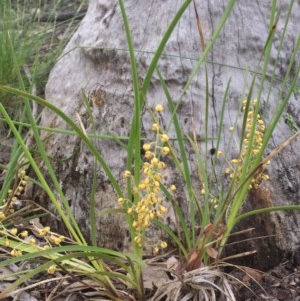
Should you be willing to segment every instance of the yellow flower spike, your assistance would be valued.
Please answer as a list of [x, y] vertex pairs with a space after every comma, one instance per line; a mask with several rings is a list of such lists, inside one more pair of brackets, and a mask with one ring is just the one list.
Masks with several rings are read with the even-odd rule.
[[28, 232], [29, 231], [25, 230], [21, 232], [20, 235], [21, 237], [26, 238], [28, 236]]
[[166, 147], [166, 146], [162, 148], [162, 151], [163, 155], [167, 155], [171, 152], [170, 151], [169, 147]]
[[122, 198], [118, 198], [118, 204], [121, 205], [123, 204], [125, 200], [123, 199], [125, 198], [120, 197]]
[[159, 128], [158, 124], [157, 123], [153, 123], [151, 127], [151, 130], [154, 132], [158, 132]]
[[163, 143], [168, 142], [169, 139], [168, 135], [164, 134], [162, 134], [160, 138], [162, 142], [165, 142]]
[[163, 110], [163, 106], [161, 104], [157, 104], [159, 105], [156, 105], [155, 110], [156, 112], [161, 113]]
[[165, 241], [161, 241], [160, 244], [161, 248], [163, 249], [167, 248], [167, 243]]
[[47, 271], [47, 273], [51, 275], [55, 274], [56, 270], [57, 272], [57, 267], [54, 265], [53, 265], [49, 267]]
[[146, 143], [143, 145], [143, 149], [146, 151], [149, 151], [151, 148], [151, 144], [150, 143]]
[[130, 178], [131, 176], [131, 172], [127, 170], [125, 170], [124, 175], [125, 178]]
[[0, 212], [0, 221], [5, 219], [6, 217], [5, 213], [1, 211]]

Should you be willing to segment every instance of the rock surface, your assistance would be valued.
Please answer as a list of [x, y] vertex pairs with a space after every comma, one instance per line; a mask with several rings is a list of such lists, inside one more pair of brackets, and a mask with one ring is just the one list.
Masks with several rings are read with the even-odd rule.
[[[130, 63], [124, 29], [119, 7], [116, 1], [108, 0], [90, 0], [87, 14], [50, 74], [46, 89], [46, 99], [61, 109], [75, 120], [78, 113], [88, 132], [93, 131], [85, 105], [83, 94], [93, 99], [93, 114], [97, 134], [113, 133], [119, 136], [128, 136], [133, 107], [133, 93], [131, 83]], [[209, 136], [215, 137], [218, 130], [223, 97], [229, 81], [231, 80], [223, 124], [223, 129], [220, 149], [225, 150], [231, 134], [229, 130], [240, 110], [241, 99], [247, 98], [254, 70], [258, 64], [268, 33], [270, 13], [270, 1], [237, 1], [229, 19], [209, 55], [207, 65], [209, 92]], [[50, 156], [64, 162], [52, 161], [76, 216], [85, 234], [89, 235], [89, 206], [94, 160], [75, 136], [55, 135], [47, 138], [47, 149]], [[183, 1], [162, 0], [125, 0], [126, 7], [137, 56], [137, 61], [140, 79], [143, 80], [146, 70], [163, 34]], [[177, 26], [164, 52], [164, 56], [160, 61], [159, 66], [175, 104], [202, 52], [193, 5], [190, 5]], [[266, 187], [268, 194], [260, 196], [250, 195], [247, 207], [252, 208], [262, 207], [264, 202], [270, 205], [298, 204], [300, 195], [300, 160], [299, 155], [300, 141], [296, 141], [273, 160], [271, 165], [268, 169], [271, 180]], [[277, 212], [252, 220], [252, 224], [259, 227], [256, 236], [277, 235], [267, 241], [268, 250], [260, 250], [272, 259], [268, 263], [260, 262], [259, 268], [265, 269], [279, 262], [283, 251], [297, 249], [300, 243], [299, 229], [300, 217], [298, 212]], [[300, 4], [297, 0], [292, 10], [292, 15], [288, 25], [287, 34], [276, 68], [276, 83], [266, 83], [261, 95], [261, 109], [267, 124], [275, 104], [280, 100], [279, 91], [296, 39], [299, 34]], [[178, 110], [182, 127], [184, 133], [191, 135], [194, 127], [197, 135], [204, 136], [205, 97], [206, 85], [205, 69], [203, 64], [187, 92], [184, 96]], [[123, 249], [126, 232], [119, 216], [96, 217], [99, 244], [119, 249]], [[195, 1], [196, 5], [202, 25], [205, 42], [208, 42], [216, 28], [225, 9], [224, 1]], [[117, 179], [121, 180], [127, 156], [117, 143], [106, 139], [95, 139], [95, 143]], [[98, 169], [95, 211], [116, 206], [116, 196], [102, 170]], [[288, 10], [289, 0], [283, 0], [281, 4], [281, 13], [278, 21], [275, 40], [272, 51], [270, 70], [275, 67], [277, 51], [280, 46], [280, 37]], [[147, 104], [152, 107], [159, 102], [167, 108], [167, 101], [157, 75], [154, 75], [147, 97]], [[292, 129], [282, 118], [271, 140], [270, 150], [277, 146], [292, 134]], [[293, 118], [294, 126], [300, 126], [300, 110], [299, 95], [292, 94], [287, 108], [288, 116]], [[65, 128], [65, 124], [49, 111], [45, 110], [42, 117], [42, 126]], [[145, 108], [142, 120], [143, 133], [148, 134], [151, 123], [150, 116]], [[237, 153], [236, 145], [232, 142], [229, 159], [234, 158]], [[166, 109], [163, 116], [166, 125], [170, 119], [170, 113]], [[257, 98], [258, 80], [251, 98]], [[211, 141], [208, 147], [215, 148], [217, 142]], [[169, 137], [174, 137], [174, 130], [170, 127]], [[169, 182], [176, 181], [170, 172]], [[195, 158], [191, 157], [191, 165], [195, 167]], [[298, 66], [294, 66], [293, 71], [295, 75]], [[238, 140], [238, 127], [235, 136]]]

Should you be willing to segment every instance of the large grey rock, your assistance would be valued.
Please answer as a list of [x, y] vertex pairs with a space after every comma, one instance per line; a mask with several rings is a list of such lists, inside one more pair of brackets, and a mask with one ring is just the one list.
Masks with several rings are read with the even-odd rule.
[[[84, 104], [83, 95], [94, 95], [96, 100], [93, 109], [97, 134], [105, 134], [111, 132], [120, 136], [128, 136], [133, 107], [133, 93], [131, 83], [130, 64], [122, 19], [117, 1], [107, 0], [90, 0], [88, 11], [79, 28], [70, 41], [50, 74], [46, 89], [46, 99], [76, 120], [77, 112], [90, 133], [92, 129]], [[230, 17], [208, 57], [207, 67], [208, 73], [210, 117], [209, 136], [215, 137], [217, 133], [222, 101], [229, 79], [231, 80], [223, 127], [220, 149], [225, 150], [230, 137], [229, 129], [240, 109], [241, 100], [247, 97], [253, 73], [258, 64], [269, 31], [270, 1], [245, 1], [237, 1]], [[54, 135], [47, 138], [47, 149], [50, 156], [63, 161], [63, 163], [53, 162], [76, 217], [87, 236], [89, 232], [89, 202], [94, 162], [85, 148], [76, 137], [61, 135]], [[125, 2], [134, 41], [140, 78], [143, 79], [147, 68], [163, 34], [182, 1], [162, 0], [126, 0]], [[172, 35], [159, 65], [173, 99], [177, 102], [180, 94], [202, 52], [200, 44], [193, 5], [190, 5]], [[272, 163], [268, 169], [271, 180], [265, 189], [268, 189], [266, 203], [275, 205], [294, 204], [299, 203], [300, 191], [300, 165], [299, 154], [300, 142], [296, 141], [285, 149]], [[267, 214], [261, 221], [253, 221], [261, 231], [255, 235], [269, 235], [276, 234], [276, 239], [267, 240], [266, 256], [277, 254], [272, 260], [274, 264], [279, 260], [283, 250], [294, 250], [299, 246], [300, 238], [298, 230], [300, 221], [298, 212]], [[204, 136], [205, 92], [206, 88], [205, 69], [203, 65], [183, 99], [178, 111], [183, 132], [189, 135], [194, 128], [199, 136]], [[269, 121], [271, 111], [277, 101], [282, 78], [286, 71], [292, 51], [299, 33], [300, 4], [298, 0], [294, 6], [276, 72], [277, 77], [271, 88], [269, 81], [264, 87], [261, 99], [261, 110], [265, 112], [265, 120]], [[126, 232], [118, 217], [96, 218], [99, 244], [122, 249]], [[195, 0], [200, 17], [205, 41], [209, 41], [225, 9], [224, 1], [201, 1]], [[95, 139], [96, 144], [116, 178], [121, 181], [127, 154], [115, 142], [104, 139]], [[98, 172], [96, 199], [96, 213], [103, 209], [116, 206], [116, 196], [100, 168]], [[166, 97], [155, 74], [147, 96], [147, 104], [152, 107], [159, 102], [167, 107]], [[277, 51], [280, 44], [279, 35], [283, 29], [290, 0], [281, 1], [281, 13], [278, 21], [275, 42], [272, 49], [272, 65], [276, 60]], [[271, 140], [270, 150], [277, 146], [293, 133], [282, 117]], [[294, 120], [300, 126], [300, 109], [299, 96], [292, 93], [287, 110]], [[64, 128], [64, 123], [46, 109], [42, 117], [42, 125]], [[142, 121], [143, 132], [147, 135], [151, 122], [149, 115], [145, 108]], [[254, 194], [248, 200], [248, 207], [260, 207]], [[229, 159], [237, 155], [237, 149], [232, 142]], [[166, 125], [170, 119], [170, 113], [166, 109], [163, 115]], [[258, 86], [256, 83], [252, 98], [257, 97]], [[190, 165], [195, 167], [195, 158], [191, 155]], [[213, 149], [217, 142], [211, 141], [208, 146]], [[169, 178], [170, 182], [177, 179], [170, 173]], [[171, 127], [169, 135], [174, 138], [174, 131]], [[271, 103], [267, 105], [268, 93]], [[270, 71], [275, 66], [270, 65]]]

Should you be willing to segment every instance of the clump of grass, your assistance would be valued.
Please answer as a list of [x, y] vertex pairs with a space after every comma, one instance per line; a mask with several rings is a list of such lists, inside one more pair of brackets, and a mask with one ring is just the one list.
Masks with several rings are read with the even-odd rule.
[[[146, 233], [150, 226], [158, 226], [168, 235], [177, 249], [175, 266], [168, 269], [174, 279], [158, 287], [151, 300], [181, 300], [196, 299], [216, 300], [216, 290], [228, 300], [234, 300], [231, 284], [226, 275], [221, 271], [222, 251], [237, 222], [246, 216], [278, 210], [300, 210], [300, 206], [285, 206], [256, 210], [241, 214], [241, 210], [250, 189], [257, 189], [268, 177], [264, 172], [264, 168], [274, 156], [298, 136], [299, 132], [290, 138], [265, 158], [264, 153], [298, 79], [299, 66], [295, 77], [288, 82], [291, 77], [290, 71], [300, 47], [299, 38], [291, 57], [290, 64], [282, 84], [281, 93], [285, 95], [275, 103], [276, 109], [268, 121], [258, 114], [262, 90], [265, 82], [277, 19], [275, 1], [273, 1], [270, 23], [270, 32], [262, 55], [263, 61], [263, 70], [257, 70], [256, 75], [260, 73], [258, 97], [253, 96], [253, 88], [258, 78], [254, 76], [246, 101], [241, 101], [243, 123], [238, 148], [239, 155], [233, 160], [225, 150], [219, 149], [223, 127], [224, 113], [228, 96], [229, 84], [225, 92], [217, 137], [216, 157], [222, 162], [221, 166], [226, 166], [227, 182], [223, 180], [221, 173], [217, 178], [220, 189], [216, 191], [211, 174], [216, 174], [217, 166], [215, 159], [210, 170], [206, 162], [208, 146], [209, 108], [209, 86], [205, 93], [205, 126], [204, 153], [199, 147], [196, 135], [189, 137], [183, 133], [177, 113], [181, 100], [206, 58], [230, 14], [235, 1], [230, 0], [220, 23], [195, 66], [177, 102], [172, 99], [158, 67], [158, 63], [168, 40], [183, 14], [192, 1], [188, 0], [184, 2], [171, 22], [152, 59], [143, 82], [139, 82], [139, 78], [133, 41], [123, 1], [119, 0], [130, 54], [134, 97], [134, 107], [128, 144], [126, 148], [128, 155], [125, 173], [126, 184], [125, 192], [94, 144], [91, 136], [58, 108], [41, 98], [5, 85], [0, 85], [0, 91], [23, 98], [25, 109], [29, 122], [20, 125], [31, 127], [36, 144], [36, 151], [44, 162], [48, 180], [46, 181], [44, 173], [39, 167], [18, 129], [19, 122], [10, 116], [4, 106], [0, 102], [0, 113], [16, 139], [17, 143], [11, 166], [18, 172], [18, 165], [30, 166], [36, 177], [35, 184], [43, 188], [69, 233], [69, 239], [57, 233], [52, 233], [47, 225], [36, 229], [48, 246], [46, 251], [43, 246], [28, 239], [29, 233], [27, 229], [16, 230], [9, 224], [14, 216], [20, 216], [24, 219], [33, 218], [34, 214], [26, 218], [22, 215], [23, 209], [12, 212], [7, 198], [12, 200], [18, 190], [11, 188], [12, 176], [8, 167], [9, 180], [4, 184], [5, 190], [0, 193], [2, 205], [0, 217], [0, 241], [9, 251], [6, 259], [0, 262], [0, 267], [29, 260], [39, 259], [39, 266], [32, 271], [24, 273], [0, 294], [0, 298], [5, 297], [27, 280], [43, 271], [53, 275], [58, 271], [71, 273], [76, 276], [87, 277], [98, 283], [104, 297], [110, 300], [145, 300], [146, 296], [143, 279], [145, 269], [144, 250], [148, 243]], [[91, 225], [93, 246], [88, 245], [68, 203], [39, 133], [40, 128], [33, 117], [29, 100], [49, 109], [65, 121], [72, 130], [68, 135], [76, 135], [87, 147], [105, 173], [116, 193], [116, 201], [121, 207], [108, 210], [110, 214], [123, 214], [127, 222], [131, 238], [131, 250], [126, 254], [96, 246], [95, 225]], [[159, 105], [152, 109], [154, 140], [145, 140], [142, 146], [141, 124], [142, 112], [150, 82], [155, 72], [159, 75], [161, 86], [165, 92], [171, 117], [170, 125], [174, 127], [176, 136], [171, 146], [167, 130], [161, 126], [160, 117], [166, 109]], [[175, 185], [163, 182], [163, 171], [167, 167], [164, 161], [165, 155], [182, 179], [188, 210], [188, 218], [176, 202]], [[199, 183], [193, 183], [186, 147], [188, 141], [196, 159]], [[177, 232], [165, 224], [162, 218], [172, 210], [175, 216]], [[167, 248], [167, 243], [162, 239], [151, 245], [154, 254]], [[91, 222], [95, 214], [93, 205], [91, 211]], [[141, 147], [144, 151], [144, 158], [141, 157]], [[52, 133], [54, 129], [42, 128]], [[275, 72], [267, 77], [274, 78]], [[109, 267], [112, 262], [116, 269]], [[234, 136], [234, 126], [230, 131]], [[112, 134], [111, 139], [117, 139]], [[60, 129], [60, 133], [67, 133]]]

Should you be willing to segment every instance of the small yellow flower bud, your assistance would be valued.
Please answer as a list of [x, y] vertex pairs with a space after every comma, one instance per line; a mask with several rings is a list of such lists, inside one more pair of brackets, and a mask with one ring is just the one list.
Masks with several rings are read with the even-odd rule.
[[153, 123], [151, 127], [151, 130], [154, 132], [158, 132], [159, 128], [158, 124], [157, 123]]
[[269, 175], [264, 174], [262, 177], [263, 177], [263, 180], [267, 180], [266, 181], [270, 179]]
[[32, 239], [29, 239], [29, 244], [32, 245], [36, 245], [36, 240], [34, 238], [30, 238]]
[[153, 183], [155, 187], [159, 187], [160, 185], [159, 181], [154, 181], [154, 183]]
[[0, 221], [5, 219], [6, 217], [5, 213], [1, 211], [0, 212]]
[[205, 190], [204, 187], [201, 191], [201, 195], [205, 195]]
[[153, 159], [152, 157], [151, 163], [153, 166], [157, 166], [159, 162], [158, 158], [154, 157]]
[[231, 170], [230, 168], [226, 168], [225, 170], [225, 174], [229, 174]]
[[156, 246], [154, 246], [153, 249], [153, 253], [156, 254], [159, 252], [159, 248]]
[[10, 253], [12, 257], [17, 257], [22, 256], [22, 251], [14, 249], [10, 252]]
[[19, 177], [21, 177], [25, 176], [26, 172], [24, 169], [22, 170], [20, 170], [18, 174]]
[[28, 182], [29, 181], [23, 180], [21, 181], [21, 185], [26, 186]]
[[158, 161], [157, 167], [160, 169], [164, 169], [166, 165], [165, 164], [164, 162], [160, 161], [159, 163]]
[[163, 249], [167, 248], [167, 243], [165, 241], [161, 241], [160, 244], [161, 248]]
[[163, 106], [159, 104], [157, 106], [156, 104], [155, 110], [156, 112], [161, 113], [163, 110]]
[[121, 205], [123, 204], [125, 200], [123, 199], [125, 198], [120, 197], [122, 198], [118, 198], [118, 204]]
[[169, 138], [168, 135], [164, 134], [162, 134], [160, 138], [162, 142], [168, 142]]
[[150, 175], [151, 173], [151, 169], [147, 167], [146, 168], [145, 167], [143, 171], [144, 175]]
[[28, 232], [29, 231], [25, 230], [21, 232], [20, 235], [20, 236], [24, 238], [28, 236]]
[[9, 240], [6, 240], [5, 242], [5, 246], [8, 247], [10, 247], [11, 244]]
[[133, 187], [132, 192], [134, 194], [138, 194], [139, 191], [138, 187]]
[[223, 152], [222, 154], [222, 151], [218, 150], [217, 152], [217, 156], [222, 156]]
[[166, 146], [162, 148], [162, 151], [163, 155], [168, 155], [170, 151], [169, 147], [166, 147]]
[[156, 173], [154, 176], [154, 178], [156, 181], [160, 181], [162, 177], [160, 173]]
[[151, 159], [154, 155], [151, 151], [146, 151], [145, 154], [145, 158], [147, 159]]
[[229, 128], [230, 132], [233, 132], [234, 131], [234, 127], [232, 126]]
[[171, 191], [176, 191], [176, 186], [175, 185], [171, 185], [170, 188]]
[[130, 178], [131, 176], [131, 172], [127, 170], [124, 172], [124, 177], [126, 178]]
[[16, 228], [12, 228], [10, 231], [10, 232], [12, 235], [16, 235], [18, 233], [18, 229]]
[[160, 206], [160, 210], [162, 213], [166, 213], [168, 211], [166, 207], [162, 206]]
[[231, 163], [234, 165], [238, 164], [238, 160], [237, 159], [233, 159], [232, 158]]
[[149, 143], [147, 143], [143, 145], [143, 149], [146, 151], [149, 151], [151, 148], [151, 144]]
[[55, 265], [53, 265], [49, 267], [47, 271], [49, 275], [50, 274], [53, 275], [53, 273], [54, 275], [57, 269]]
[[136, 236], [134, 239], [134, 240], [137, 244], [141, 243], [141, 239], [142, 241], [141, 236]]
[[127, 210], [127, 214], [132, 214], [133, 210], [132, 208], [128, 208]]

